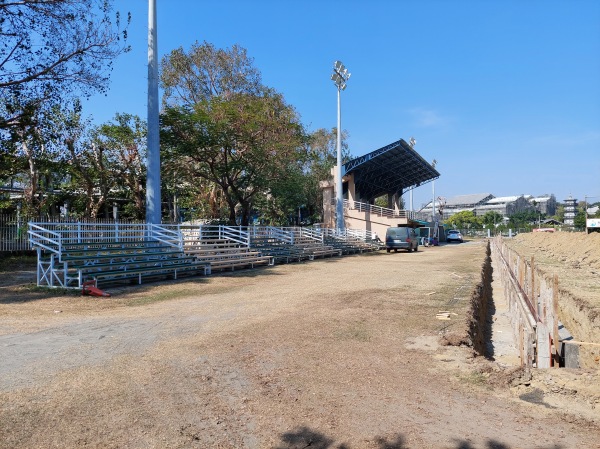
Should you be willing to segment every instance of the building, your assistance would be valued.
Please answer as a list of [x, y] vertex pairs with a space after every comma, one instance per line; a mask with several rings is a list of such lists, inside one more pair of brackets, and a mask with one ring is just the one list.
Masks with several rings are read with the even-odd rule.
[[474, 211], [477, 216], [482, 216], [491, 211], [496, 212], [504, 217], [513, 215], [517, 213], [529, 210], [533, 210], [533, 208], [529, 201], [526, 199], [524, 195], [519, 195], [517, 196], [510, 196], [493, 198], [481, 206], [476, 207]]
[[575, 199], [570, 195], [568, 199], [564, 200], [564, 224], [568, 226], [575, 226], [575, 217], [577, 213], [577, 199]]
[[[482, 193], [478, 194], [474, 194], [460, 195], [444, 200], [440, 198], [436, 201], [436, 209], [442, 209], [443, 219], [446, 219], [459, 212], [466, 211], [470, 211], [474, 212], [476, 208], [485, 204], [489, 201], [494, 198], [494, 195], [487, 193]], [[422, 212], [431, 215], [432, 203], [430, 202], [420, 211]]]
[[552, 216], [556, 215], [557, 203], [555, 196], [552, 194], [547, 194], [536, 197], [533, 197], [529, 195], [525, 196], [533, 207], [533, 209], [547, 216]]

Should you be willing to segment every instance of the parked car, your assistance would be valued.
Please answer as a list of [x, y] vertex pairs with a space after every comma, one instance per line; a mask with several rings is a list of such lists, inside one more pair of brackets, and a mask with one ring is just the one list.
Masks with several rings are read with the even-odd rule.
[[463, 237], [459, 230], [450, 230], [446, 232], [446, 241], [449, 243], [453, 241], [463, 243]]
[[405, 249], [409, 252], [413, 251], [418, 251], [419, 244], [418, 237], [415, 232], [414, 229], [406, 227], [389, 227], [386, 232], [386, 250], [388, 253], [393, 249], [395, 253], [400, 249]]

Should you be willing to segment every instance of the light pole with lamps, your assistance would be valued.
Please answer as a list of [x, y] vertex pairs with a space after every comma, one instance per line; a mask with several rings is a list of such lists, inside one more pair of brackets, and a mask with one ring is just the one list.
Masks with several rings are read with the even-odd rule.
[[[435, 209], [435, 180], [432, 180], [432, 221], [435, 222], [435, 214], [436, 216]], [[435, 169], [435, 167], [437, 163], [438, 162], [434, 159], [432, 162], [431, 166]]]
[[335, 61], [333, 68], [333, 73], [331, 77], [337, 87], [337, 156], [336, 189], [336, 227], [338, 231], [343, 231], [345, 227], [343, 211], [342, 174], [341, 140], [341, 91], [345, 90], [347, 82], [351, 75], [345, 67], [340, 61]]

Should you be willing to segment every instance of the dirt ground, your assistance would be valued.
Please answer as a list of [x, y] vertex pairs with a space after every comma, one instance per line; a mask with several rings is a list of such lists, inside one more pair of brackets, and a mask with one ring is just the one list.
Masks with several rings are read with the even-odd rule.
[[558, 274], [562, 288], [569, 291], [574, 295], [585, 300], [589, 309], [600, 309], [600, 233], [596, 232], [591, 234], [563, 232], [550, 233], [541, 232], [521, 234], [512, 239], [504, 240], [520, 254], [529, 258], [534, 255], [536, 265], [544, 271], [550, 274]]
[[[440, 345], [442, 335], [465, 334], [469, 299], [478, 280], [484, 255], [483, 241], [421, 249], [418, 253], [364, 254], [183, 280], [109, 289], [113, 298], [95, 299], [63, 291], [50, 292], [26, 285], [34, 280], [32, 264], [5, 263], [0, 273], [0, 448], [243, 448], [394, 449], [423, 448], [471, 449], [550, 448], [600, 448], [600, 376], [596, 370], [542, 370], [529, 373], [475, 355], [470, 347]], [[449, 312], [450, 320], [435, 319], [440, 311]]]

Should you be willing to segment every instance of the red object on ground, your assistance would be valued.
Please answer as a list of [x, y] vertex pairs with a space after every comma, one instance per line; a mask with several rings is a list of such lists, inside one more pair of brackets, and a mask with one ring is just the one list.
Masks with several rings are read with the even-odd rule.
[[85, 295], [95, 296], [102, 297], [111, 297], [110, 293], [108, 293], [104, 291], [97, 288], [95, 279], [90, 281], [87, 281], [83, 283], [82, 294]]

